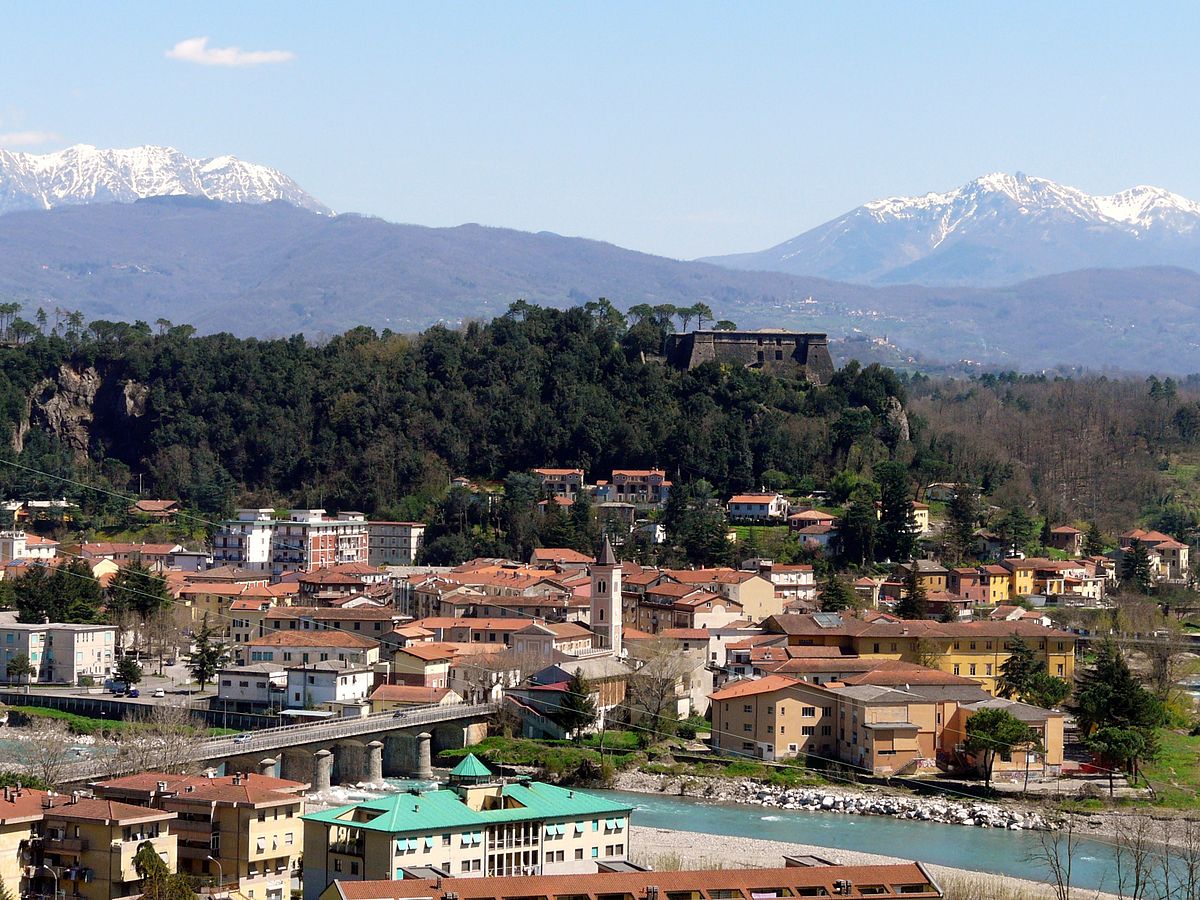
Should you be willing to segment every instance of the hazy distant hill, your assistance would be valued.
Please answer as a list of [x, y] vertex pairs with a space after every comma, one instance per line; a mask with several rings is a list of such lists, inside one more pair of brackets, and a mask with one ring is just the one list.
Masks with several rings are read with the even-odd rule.
[[1109, 196], [1095, 196], [1048, 180], [1021, 175], [995, 174], [981, 177], [956, 190], [917, 197], [897, 197], [873, 201], [772, 248], [758, 252], [711, 258], [707, 261], [740, 269], [765, 270], [880, 285], [912, 283], [929, 285], [998, 286], [1044, 275], [1095, 267], [1114, 268], [1153, 265], [1200, 267], [1200, 204], [1160, 188], [1141, 185]]
[[98, 204], [0, 215], [0, 293], [27, 304], [82, 310], [88, 318], [167, 320], [245, 336], [336, 333], [359, 324], [410, 331], [440, 320], [451, 321], [497, 315], [516, 299], [563, 307], [605, 295], [622, 308], [641, 302], [687, 305], [701, 300], [744, 327], [781, 326], [883, 337], [906, 352], [937, 360], [969, 359], [1027, 369], [1066, 364], [1177, 372], [1200, 371], [1200, 275], [1180, 269], [1097, 270], [1072, 273], [989, 290], [906, 286], [879, 288], [769, 272], [737, 271], [703, 263], [665, 259], [590, 240], [469, 225], [437, 229], [353, 216], [323, 216], [280, 202], [256, 205], [173, 196], [123, 204]]

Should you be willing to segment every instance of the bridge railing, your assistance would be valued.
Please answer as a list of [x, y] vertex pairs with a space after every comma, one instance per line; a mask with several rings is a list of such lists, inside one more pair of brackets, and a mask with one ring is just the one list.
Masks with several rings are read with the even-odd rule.
[[203, 759], [212, 754], [232, 752], [239, 754], [278, 749], [289, 745], [280, 742], [280, 738], [303, 737], [302, 743], [352, 737], [386, 729], [382, 726], [403, 727], [437, 723], [460, 718], [488, 715], [496, 711], [497, 703], [478, 703], [474, 704], [439, 705], [433, 704], [386, 712], [360, 717], [309, 722], [250, 732], [251, 740], [238, 744], [230, 737], [211, 738], [197, 744], [195, 758]]

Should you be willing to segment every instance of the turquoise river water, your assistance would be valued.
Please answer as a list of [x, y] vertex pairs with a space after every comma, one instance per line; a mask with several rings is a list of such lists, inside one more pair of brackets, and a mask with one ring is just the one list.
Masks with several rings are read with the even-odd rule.
[[[734, 804], [716, 804], [688, 798], [616, 791], [596, 792], [629, 803], [635, 810], [631, 822], [640, 826], [806, 844], [886, 855], [953, 867], [1009, 875], [1037, 881], [1049, 881], [1045, 865], [1031, 858], [1040, 846], [1036, 833], [939, 824], [877, 816], [854, 816], [820, 812], [781, 810]], [[1098, 841], [1079, 840], [1072, 878], [1074, 886], [1116, 892], [1112, 846]], [[709, 851], [705, 844], [697, 843], [697, 853]]]

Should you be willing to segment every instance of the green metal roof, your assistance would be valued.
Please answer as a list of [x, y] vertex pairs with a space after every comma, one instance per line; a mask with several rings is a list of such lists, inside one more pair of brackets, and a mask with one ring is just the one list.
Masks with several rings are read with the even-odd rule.
[[443, 789], [416, 794], [402, 793], [304, 815], [303, 820], [332, 825], [346, 825], [364, 829], [391, 833], [424, 834], [451, 829], [482, 828], [490, 824], [532, 820], [571, 820], [585, 818], [627, 816], [633, 808], [589, 793], [539, 782], [507, 784], [501, 788], [502, 795], [516, 802], [516, 808], [473, 810], [462, 801], [456, 791]]
[[476, 757], [473, 753], [469, 753], [450, 773], [451, 777], [470, 778], [491, 777], [492, 773], [490, 769]]

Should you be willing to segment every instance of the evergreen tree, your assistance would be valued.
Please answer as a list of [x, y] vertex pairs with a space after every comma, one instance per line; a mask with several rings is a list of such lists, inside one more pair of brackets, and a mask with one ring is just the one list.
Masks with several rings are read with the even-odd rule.
[[999, 667], [999, 673], [996, 684], [998, 695], [1003, 698], [1013, 699], [1021, 697], [1039, 673], [1045, 670], [1044, 664], [1038, 660], [1032, 648], [1022, 637], [1014, 634], [1008, 648], [1009, 656]]
[[141, 900], [197, 900], [197, 895], [191, 886], [191, 882], [186, 874], [172, 873], [149, 840], [139, 845], [133, 860], [136, 873], [141, 880]]
[[600, 530], [596, 518], [591, 495], [586, 489], [582, 489], [576, 496], [569, 512], [574, 532], [574, 541], [573, 548], [581, 552], [591, 554], [600, 542]]
[[102, 589], [83, 560], [73, 560], [51, 569], [41, 565], [33, 565], [13, 583], [13, 599], [18, 611], [18, 620], [23, 623], [40, 623], [47, 620], [60, 623], [86, 624], [99, 621], [103, 595]]
[[855, 606], [857, 598], [851, 586], [842, 579], [834, 574], [830, 573], [823, 583], [819, 596], [821, 612], [841, 612]]
[[983, 708], [969, 717], [966, 728], [965, 750], [979, 760], [985, 777], [985, 783], [990, 787], [995, 758], [1009, 759], [1013, 751], [1019, 747], [1042, 750], [1039, 734], [1003, 708]]
[[920, 577], [916, 559], [909, 561], [902, 588], [902, 598], [894, 605], [893, 613], [901, 618], [913, 620], [926, 618], [928, 613], [926, 592]]
[[1039, 541], [1041, 548], [1045, 549], [1051, 546], [1052, 529], [1050, 516], [1047, 513], [1043, 518], [1039, 536]]
[[115, 679], [129, 686], [133, 686], [141, 682], [143, 675], [142, 665], [132, 656], [123, 655], [118, 662], [114, 671]]
[[979, 491], [972, 485], [959, 483], [956, 488], [954, 495], [947, 509], [947, 519], [944, 535], [955, 560], [960, 562], [974, 557], [977, 538], [975, 533], [979, 523]]
[[1108, 767], [1110, 797], [1114, 795], [1114, 775], [1117, 767], [1129, 772], [1136, 778], [1142, 761], [1153, 758], [1157, 754], [1158, 746], [1154, 733], [1146, 729], [1111, 725], [1100, 728], [1083, 740], [1088, 749], [1099, 756], [1103, 764]]
[[6, 674], [10, 683], [20, 684], [23, 679], [27, 682], [37, 672], [26, 653], [17, 653], [6, 662]]
[[1084, 538], [1084, 553], [1089, 556], [1102, 555], [1105, 549], [1103, 538], [1097, 525], [1093, 522], [1089, 526]]
[[131, 612], [144, 621], [169, 606], [172, 600], [164, 578], [151, 572], [138, 558], [121, 568], [114, 576], [108, 588], [109, 597], [108, 606], [110, 613]]
[[878, 550], [885, 558], [893, 560], [912, 559], [915, 550], [917, 531], [912, 504], [912, 488], [907, 468], [899, 462], [889, 460], [876, 467], [875, 474], [880, 490], [880, 515], [877, 540]]
[[878, 521], [873, 501], [865, 493], [860, 492], [852, 500], [839, 525], [837, 539], [838, 555], [844, 563], [863, 566], [874, 560], [876, 551], [876, 533]]
[[1161, 726], [1165, 720], [1165, 710], [1160, 700], [1150, 691], [1146, 689], [1132, 673], [1117, 643], [1109, 636], [1098, 646], [1094, 663], [1083, 671], [1078, 681], [1075, 704], [1071, 708], [1084, 735], [1106, 726], [1130, 727], [1151, 730]]
[[1029, 550], [1034, 538], [1035, 528], [1034, 522], [1024, 508], [1018, 506], [1008, 511], [997, 527], [998, 534], [1017, 551], [1024, 552]]
[[199, 684], [201, 692], [214, 679], [227, 654], [227, 649], [224, 643], [216, 639], [217, 630], [209, 626], [208, 613], [204, 614], [200, 628], [194, 634], [194, 649], [188, 654], [188, 668], [192, 676]]
[[597, 714], [589, 683], [583, 676], [580, 669], [576, 669], [563, 694], [555, 712], [554, 719], [577, 742], [582, 739], [583, 733], [595, 723]]
[[1149, 552], [1144, 542], [1134, 539], [1127, 551], [1122, 552], [1121, 560], [1120, 575], [1122, 587], [1135, 592], [1146, 594], [1150, 592], [1153, 581], [1149, 558]]

